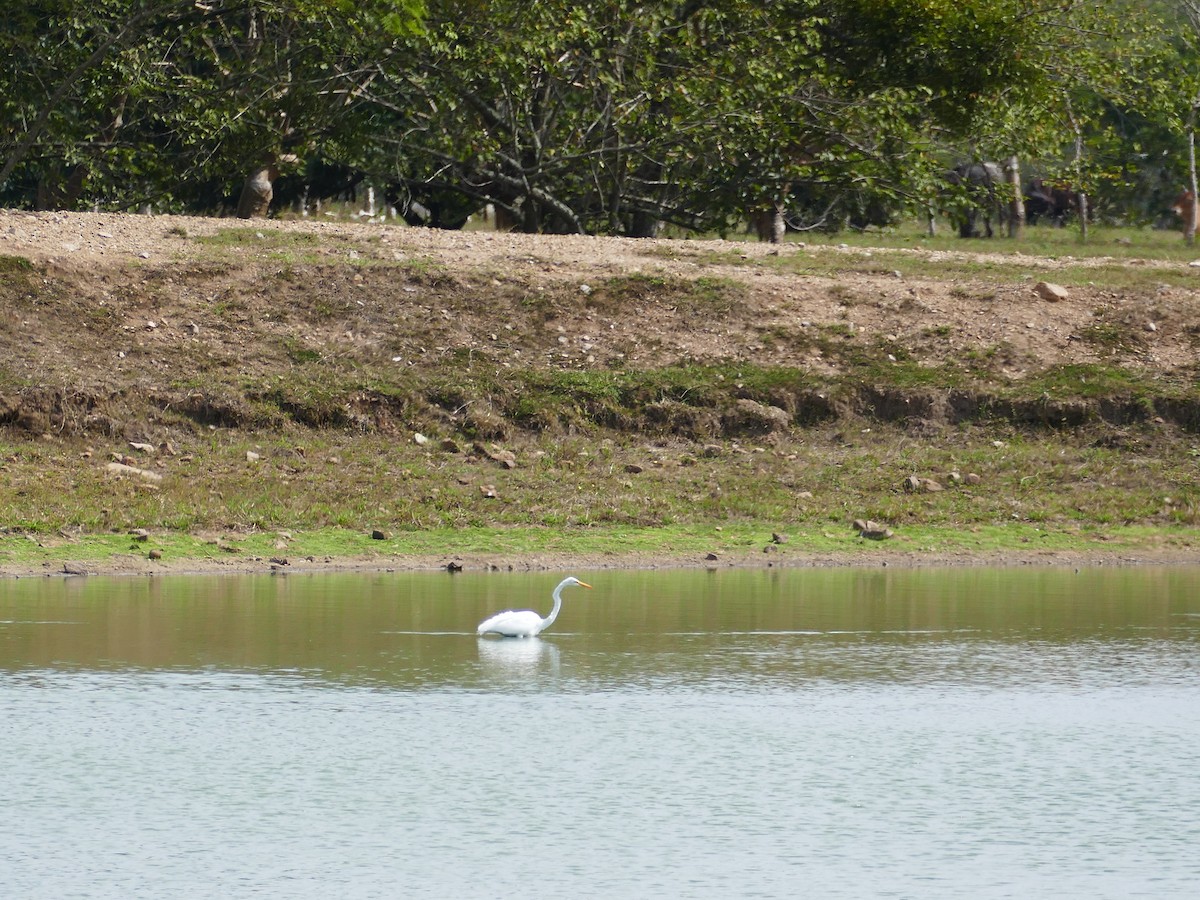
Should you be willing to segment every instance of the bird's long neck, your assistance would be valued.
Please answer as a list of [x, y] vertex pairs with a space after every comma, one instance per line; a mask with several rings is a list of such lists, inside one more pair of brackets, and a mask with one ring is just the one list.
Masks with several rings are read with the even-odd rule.
[[549, 614], [543, 621], [545, 627], [549, 627], [556, 619], [560, 611], [562, 604], [562, 599], [561, 595], [564, 585], [560, 584], [554, 591], [552, 595], [554, 603], [552, 610]]

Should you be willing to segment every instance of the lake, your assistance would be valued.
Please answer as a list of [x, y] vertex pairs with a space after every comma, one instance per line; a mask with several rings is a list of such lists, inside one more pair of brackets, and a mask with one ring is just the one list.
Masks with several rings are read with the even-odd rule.
[[801, 569], [576, 572], [595, 589], [569, 588], [558, 621], [538, 639], [477, 638], [474, 625], [501, 608], [532, 607], [546, 614], [558, 574], [536, 573], [0, 579], [0, 895], [17, 898], [494, 898], [571, 896], [577, 898], [1194, 898], [1200, 888], [1200, 567]]

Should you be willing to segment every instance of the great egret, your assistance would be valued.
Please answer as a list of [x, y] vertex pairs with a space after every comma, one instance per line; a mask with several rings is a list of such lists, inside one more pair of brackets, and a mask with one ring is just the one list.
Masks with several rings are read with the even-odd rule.
[[533, 610], [510, 610], [498, 613], [482, 622], [477, 629], [477, 635], [492, 633], [507, 637], [533, 637], [549, 627], [555, 620], [559, 613], [562, 603], [561, 593], [565, 587], [578, 586], [591, 589], [591, 585], [585, 583], [574, 577], [568, 577], [555, 588], [552, 595], [554, 603], [551, 613], [545, 619]]

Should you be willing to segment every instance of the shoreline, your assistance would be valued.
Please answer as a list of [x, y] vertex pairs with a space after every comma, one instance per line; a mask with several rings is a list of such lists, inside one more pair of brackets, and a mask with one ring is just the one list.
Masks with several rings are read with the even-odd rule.
[[860, 569], [894, 568], [903, 569], [1045, 567], [1077, 567], [1200, 566], [1200, 553], [1176, 550], [1108, 550], [1020, 552], [922, 552], [885, 550], [867, 553], [815, 553], [793, 552], [724, 554], [714, 559], [694, 554], [599, 554], [411, 555], [325, 558], [320, 560], [249, 557], [233, 559], [217, 558], [181, 558], [168, 561], [147, 559], [144, 555], [116, 555], [107, 559], [79, 561], [65, 557], [52, 561], [0, 564], [0, 579], [99, 577], [131, 577], [373, 574], [435, 572], [449, 573], [580, 572], [676, 569], [742, 570], [751, 569], [853, 568]]

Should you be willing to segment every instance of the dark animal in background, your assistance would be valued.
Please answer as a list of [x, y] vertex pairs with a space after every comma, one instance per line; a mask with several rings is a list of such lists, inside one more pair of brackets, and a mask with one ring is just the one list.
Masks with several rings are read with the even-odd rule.
[[1076, 212], [1076, 194], [1068, 185], [1036, 178], [1027, 183], [1024, 199], [1027, 223], [1034, 225], [1042, 218], [1059, 227], [1064, 226], [1067, 219]]
[[750, 222], [760, 242], [779, 243], [783, 241], [786, 231], [786, 213], [783, 203], [777, 201], [771, 204], [752, 209], [749, 213]]
[[409, 182], [393, 182], [387, 185], [384, 194], [387, 204], [395, 209], [408, 225], [415, 227], [425, 227], [449, 230], [459, 230], [463, 228], [472, 214], [478, 212], [481, 205], [479, 200], [450, 187], [437, 187], [415, 181]]
[[242, 218], [264, 217], [268, 215], [273, 197], [273, 182], [279, 177], [279, 171], [273, 159], [253, 172], [246, 179], [237, 205], [237, 217]]
[[1185, 234], [1191, 232], [1194, 226], [1193, 218], [1196, 210], [1194, 196], [1191, 191], [1184, 191], [1177, 196], [1171, 208], [1171, 212], [1182, 219]]
[[998, 189], [1003, 183], [1003, 172], [1000, 166], [993, 162], [961, 163], [945, 174], [946, 181], [955, 189], [956, 201], [951, 206], [950, 215], [955, 220], [961, 237], [966, 238], [979, 236], [978, 225], [982, 222], [985, 235], [990, 238], [994, 236], [993, 219], [998, 225], [1005, 220], [1004, 206]]

